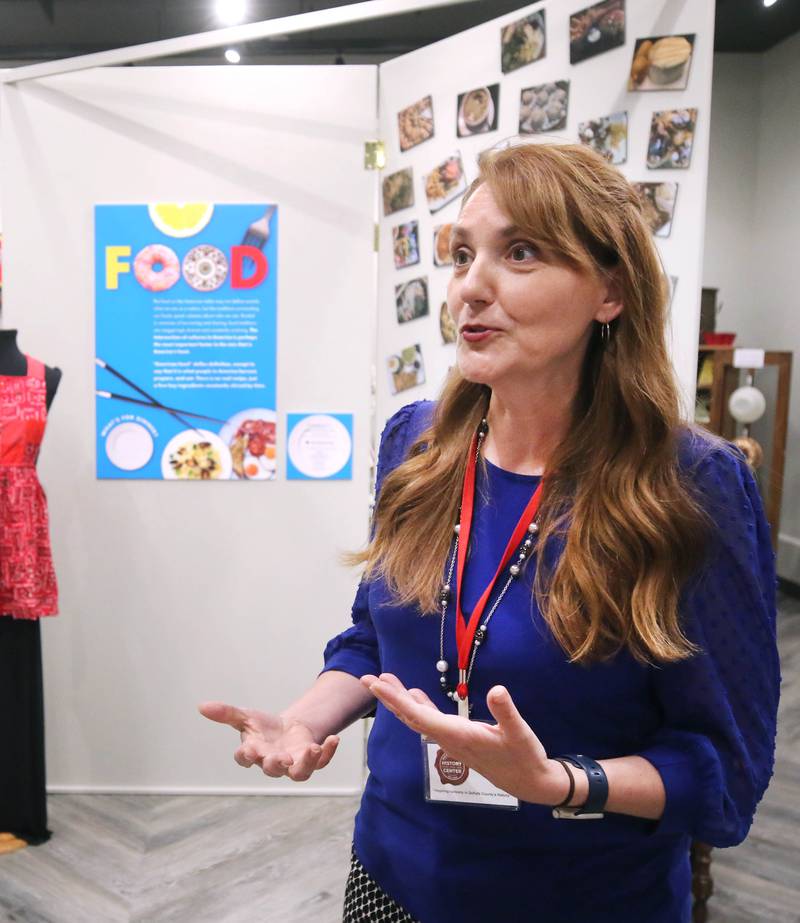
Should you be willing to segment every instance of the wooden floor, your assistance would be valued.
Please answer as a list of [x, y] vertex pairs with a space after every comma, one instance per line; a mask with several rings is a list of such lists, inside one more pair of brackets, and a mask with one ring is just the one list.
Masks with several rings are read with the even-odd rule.
[[[134, 796], [60, 795], [49, 799], [51, 842], [0, 857], [0, 923], [257, 923], [340, 923], [356, 798]], [[710, 903], [710, 923], [800, 923], [800, 601], [781, 596], [780, 639], [783, 680], [776, 773], [746, 843], [736, 848], [713, 851], [714, 894]]]

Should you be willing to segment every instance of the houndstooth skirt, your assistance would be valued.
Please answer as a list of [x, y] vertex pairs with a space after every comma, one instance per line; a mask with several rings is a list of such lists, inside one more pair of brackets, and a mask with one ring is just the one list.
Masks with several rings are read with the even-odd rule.
[[416, 923], [413, 917], [409, 914], [395, 901], [385, 893], [366, 871], [353, 850], [351, 857], [351, 866], [346, 885], [342, 923]]

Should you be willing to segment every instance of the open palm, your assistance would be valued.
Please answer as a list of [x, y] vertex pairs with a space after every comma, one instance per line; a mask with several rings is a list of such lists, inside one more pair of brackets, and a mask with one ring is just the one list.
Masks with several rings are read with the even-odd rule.
[[314, 772], [327, 766], [336, 751], [339, 741], [338, 736], [330, 735], [322, 743], [318, 743], [309, 727], [296, 719], [286, 719], [278, 715], [252, 709], [235, 707], [221, 702], [206, 702], [198, 707], [201, 714], [210, 720], [229, 725], [241, 733], [241, 744], [234, 753], [235, 762], [244, 767], [258, 765], [267, 776], [276, 777], [286, 776], [295, 781], [306, 781]]

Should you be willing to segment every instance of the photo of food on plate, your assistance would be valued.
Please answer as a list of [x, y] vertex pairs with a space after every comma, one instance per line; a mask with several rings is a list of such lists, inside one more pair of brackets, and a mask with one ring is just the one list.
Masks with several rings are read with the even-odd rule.
[[261, 480], [274, 478], [276, 467], [276, 425], [274, 421], [255, 418], [242, 420], [236, 430], [230, 445], [234, 473], [241, 479]]
[[668, 110], [653, 113], [647, 156], [647, 166], [652, 169], [664, 168], [684, 169], [689, 167], [691, 158], [697, 114], [697, 108]]
[[399, 141], [401, 151], [405, 151], [433, 137], [434, 133], [433, 106], [431, 96], [428, 96], [398, 112]]
[[546, 45], [545, 10], [540, 10], [520, 20], [509, 24], [501, 29], [501, 67], [504, 74], [512, 71], [545, 57]]
[[457, 328], [450, 312], [446, 300], [441, 304], [439, 321], [440, 323], [440, 330], [443, 344], [452, 344], [457, 342]]
[[405, 323], [429, 314], [428, 289], [428, 282], [427, 277], [421, 277], [395, 286], [395, 296], [398, 323]]
[[418, 221], [412, 221], [392, 228], [393, 241], [394, 263], [396, 268], [401, 268], [419, 263], [420, 259], [418, 237]]
[[395, 354], [388, 357], [387, 364], [390, 390], [393, 395], [425, 383], [425, 372], [421, 348], [418, 344], [406, 348]]
[[161, 461], [162, 477], [171, 480], [228, 480], [231, 476], [231, 457], [227, 446], [218, 434], [202, 429], [187, 429], [172, 437], [163, 450]]
[[413, 169], [409, 167], [384, 177], [382, 185], [384, 217], [403, 209], [414, 205]]
[[609, 162], [615, 165], [624, 164], [627, 159], [628, 121], [627, 112], [619, 112], [609, 115], [579, 123], [578, 132], [580, 142], [592, 148], [603, 156]]
[[677, 183], [664, 183], [634, 182], [633, 184], [642, 202], [644, 218], [654, 235], [658, 237], [669, 237], [675, 208], [678, 187]]
[[457, 133], [459, 138], [496, 130], [498, 122], [499, 108], [499, 83], [488, 86], [480, 87], [458, 95], [457, 116]]
[[523, 89], [521, 93], [519, 128], [520, 134], [528, 134], [559, 130], [566, 127], [569, 95], [569, 80], [563, 80]]
[[625, 0], [604, 0], [575, 13], [570, 16], [570, 62], [574, 64], [624, 45], [625, 41]]
[[430, 212], [434, 213], [447, 205], [465, 191], [467, 186], [461, 157], [460, 153], [455, 153], [432, 170], [424, 179], [425, 190]]
[[452, 265], [453, 261], [450, 251], [450, 242], [453, 224], [448, 223], [439, 226], [434, 229], [434, 243], [433, 247], [434, 257], [434, 264], [437, 266], [447, 266]]
[[637, 39], [634, 50], [628, 85], [628, 91], [643, 91], [673, 89], [685, 89], [687, 85], [695, 38], [694, 34], [643, 38]]

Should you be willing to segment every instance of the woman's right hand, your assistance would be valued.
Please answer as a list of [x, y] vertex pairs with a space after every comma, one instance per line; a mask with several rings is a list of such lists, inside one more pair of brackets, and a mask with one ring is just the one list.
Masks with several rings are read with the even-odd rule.
[[334, 754], [339, 742], [338, 736], [330, 735], [320, 744], [315, 739], [309, 727], [296, 718], [288, 718], [252, 709], [240, 708], [219, 702], [207, 702], [198, 706], [200, 713], [210, 720], [229, 725], [241, 733], [241, 744], [234, 753], [234, 759], [240, 765], [247, 768], [257, 764], [267, 776], [276, 778], [286, 776], [295, 781], [307, 781], [314, 772], [327, 766]]

